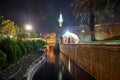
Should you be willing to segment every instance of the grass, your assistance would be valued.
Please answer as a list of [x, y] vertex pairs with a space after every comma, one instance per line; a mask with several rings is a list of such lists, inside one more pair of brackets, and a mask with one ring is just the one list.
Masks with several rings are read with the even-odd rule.
[[115, 43], [120, 44], [120, 36], [116, 36], [118, 37], [115, 37], [103, 40], [90, 41], [80, 42], [80, 44], [100, 44], [111, 43]]

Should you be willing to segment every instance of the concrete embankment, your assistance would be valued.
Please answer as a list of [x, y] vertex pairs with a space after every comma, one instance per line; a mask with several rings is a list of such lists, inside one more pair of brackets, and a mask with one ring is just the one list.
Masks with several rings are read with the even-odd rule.
[[36, 71], [43, 65], [44, 65], [45, 61], [46, 63], [46, 57], [44, 53], [42, 56], [30, 65], [26, 72], [24, 76], [24, 80], [32, 80], [33, 77]]
[[61, 53], [67, 56], [72, 60], [79, 66], [85, 70], [93, 76], [98, 80], [120, 80], [120, 75], [119, 77], [120, 73], [120, 44], [111, 44], [113, 45], [109, 44], [60, 44], [60, 49]]

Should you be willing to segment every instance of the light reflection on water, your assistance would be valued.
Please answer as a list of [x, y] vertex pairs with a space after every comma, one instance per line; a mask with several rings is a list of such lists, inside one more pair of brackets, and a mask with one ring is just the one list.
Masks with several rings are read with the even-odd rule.
[[54, 53], [54, 50], [51, 48], [50, 48], [47, 54], [47, 61], [45, 65], [37, 71], [35, 75], [34, 76], [33, 80], [95, 80], [94, 78], [89, 75], [89, 74], [82, 70], [77, 66], [68, 58], [60, 53], [61, 54], [57, 53]]
[[69, 72], [69, 73], [73, 79], [74, 80], [97, 80], [94, 78], [85, 71], [82, 69], [72, 61], [71, 61], [69, 57], [66, 56], [61, 53], [60, 53], [59, 57], [60, 55], [60, 59], [63, 65], [64, 65], [64, 69], [65, 67]]
[[51, 63], [55, 63], [55, 57], [53, 48], [49, 48], [49, 49], [47, 53], [47, 62]]
[[70, 57], [68, 60], [68, 69], [70, 73], [71, 71], [71, 69], [70, 64], [71, 66], [70, 61]]

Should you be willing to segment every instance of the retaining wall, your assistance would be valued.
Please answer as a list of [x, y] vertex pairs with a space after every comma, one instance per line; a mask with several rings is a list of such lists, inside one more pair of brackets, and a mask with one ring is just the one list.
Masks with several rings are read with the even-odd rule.
[[62, 52], [65, 56], [66, 55], [78, 65], [81, 67], [96, 78], [98, 80], [120, 80], [120, 45], [118, 44], [112, 44], [114, 45], [106, 44], [60, 44], [60, 48], [61, 54]]

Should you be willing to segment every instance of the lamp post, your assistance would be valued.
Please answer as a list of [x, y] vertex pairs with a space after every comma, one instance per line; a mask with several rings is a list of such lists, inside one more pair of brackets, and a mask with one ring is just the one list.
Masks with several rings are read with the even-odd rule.
[[84, 41], [84, 36], [85, 30], [82, 30], [83, 36], [83, 43]]

